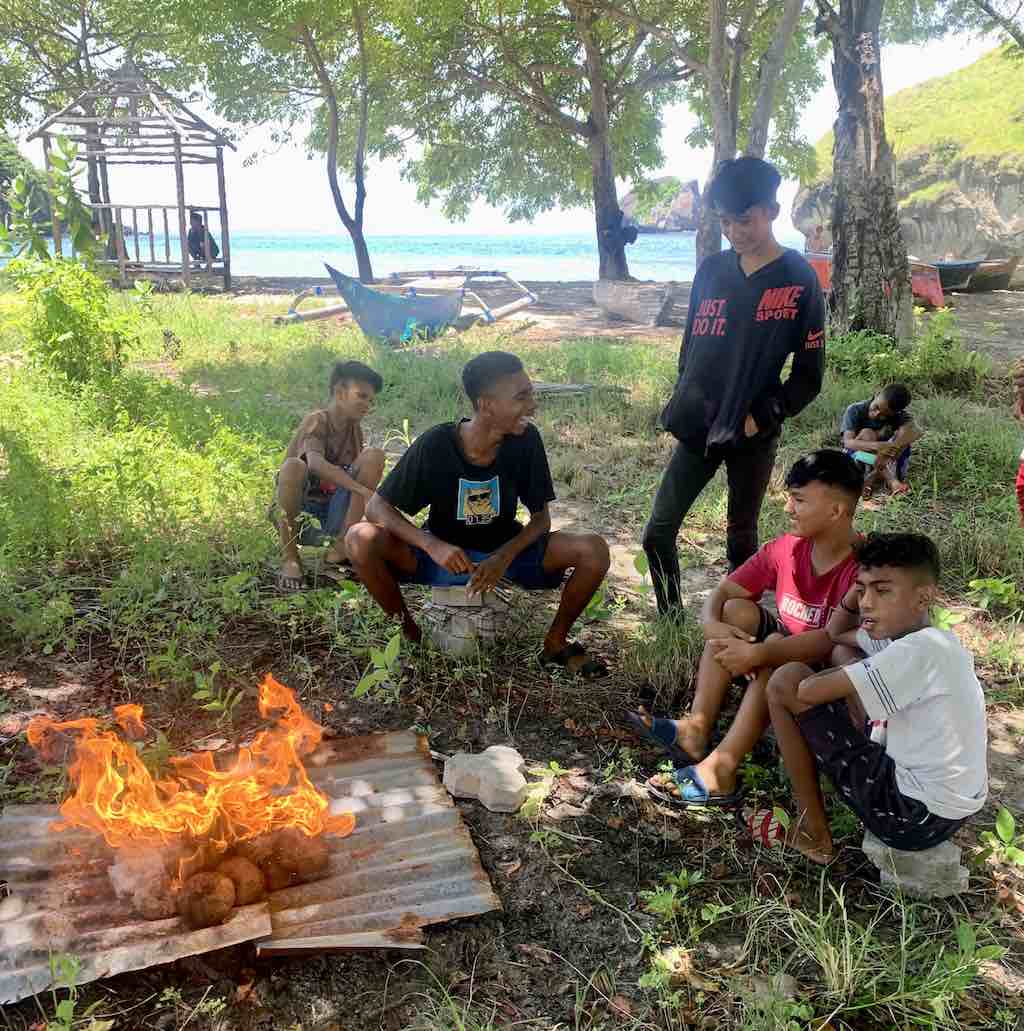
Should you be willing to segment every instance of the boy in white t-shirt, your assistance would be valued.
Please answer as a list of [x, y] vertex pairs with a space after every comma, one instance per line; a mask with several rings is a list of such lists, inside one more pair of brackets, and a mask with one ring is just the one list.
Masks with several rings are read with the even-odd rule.
[[[953, 634], [930, 626], [929, 613], [939, 574], [938, 551], [928, 537], [915, 534], [874, 534], [856, 550], [860, 566], [857, 581], [862, 661], [815, 675], [808, 666], [794, 662], [777, 670], [767, 687], [771, 718], [780, 750], [796, 796], [799, 818], [787, 835], [787, 843], [817, 863], [829, 863], [834, 848], [818, 779], [819, 772], [827, 774], [845, 802], [877, 837], [895, 849], [914, 851], [930, 848], [947, 839], [984, 804], [987, 794], [987, 734], [984, 696], [974, 672], [974, 660]], [[852, 719], [847, 701], [859, 702], [876, 728], [870, 740]]]

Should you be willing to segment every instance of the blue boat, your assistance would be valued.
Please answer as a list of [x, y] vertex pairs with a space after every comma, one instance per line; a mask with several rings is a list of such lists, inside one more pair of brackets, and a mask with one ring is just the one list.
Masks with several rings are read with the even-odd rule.
[[420, 296], [413, 287], [401, 295], [386, 294], [366, 286], [325, 263], [326, 268], [356, 322], [367, 336], [387, 340], [394, 343], [405, 342], [418, 337], [430, 338], [442, 332], [457, 320], [461, 312], [465, 288], [432, 296]]

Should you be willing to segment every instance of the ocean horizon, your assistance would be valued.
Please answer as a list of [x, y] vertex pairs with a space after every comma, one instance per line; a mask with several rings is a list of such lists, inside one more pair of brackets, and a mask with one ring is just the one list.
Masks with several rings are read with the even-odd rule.
[[[376, 278], [382, 278], [394, 272], [452, 268], [461, 265], [504, 271], [516, 279], [538, 281], [591, 281], [597, 278], [598, 257], [593, 233], [555, 234], [508, 234], [375, 235], [366, 237]], [[231, 233], [231, 269], [235, 276], [321, 278], [325, 276], [324, 261], [353, 276], [357, 272], [354, 251], [347, 233], [297, 233], [245, 230]], [[643, 234], [626, 251], [631, 275], [642, 280], [691, 282], [696, 266], [694, 232]], [[143, 230], [138, 240], [142, 261], [149, 257], [149, 237]], [[783, 245], [802, 248], [803, 238], [791, 239], [790, 234], [779, 235]], [[171, 260], [179, 260], [178, 235], [171, 233]], [[157, 233], [154, 246], [158, 257], [164, 257], [163, 234]], [[126, 241], [130, 261], [135, 255], [135, 241], [130, 235]]]

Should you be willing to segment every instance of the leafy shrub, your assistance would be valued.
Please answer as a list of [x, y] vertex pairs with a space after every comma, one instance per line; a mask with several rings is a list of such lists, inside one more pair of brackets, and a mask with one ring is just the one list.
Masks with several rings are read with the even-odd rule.
[[[95, 273], [75, 261], [56, 259], [20, 258], [11, 262], [7, 270], [18, 290], [28, 301], [28, 312], [24, 323], [31, 355], [37, 364], [71, 381], [79, 383], [117, 374], [127, 354], [138, 341], [141, 326], [138, 309], [113, 310], [111, 291]], [[149, 284], [136, 286], [136, 298], [146, 303]]]
[[909, 343], [899, 342], [887, 336], [864, 330], [834, 337], [828, 343], [827, 364], [839, 376], [870, 380], [879, 386], [894, 382], [903, 382], [920, 391], [969, 392], [977, 388], [990, 371], [992, 363], [978, 353], [963, 346], [952, 311], [944, 309], [931, 316], [919, 334]]

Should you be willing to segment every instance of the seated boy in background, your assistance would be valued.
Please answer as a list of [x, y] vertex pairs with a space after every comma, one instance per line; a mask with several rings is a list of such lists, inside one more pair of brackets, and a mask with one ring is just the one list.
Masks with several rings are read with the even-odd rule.
[[907, 408], [910, 402], [910, 391], [900, 383], [883, 387], [873, 398], [851, 404], [846, 410], [841, 424], [842, 446], [851, 454], [860, 451], [874, 455], [876, 460], [873, 466], [866, 463], [865, 498], [869, 498], [885, 481], [893, 494], [904, 494], [910, 489], [906, 480], [911, 445], [923, 435], [915, 425]]
[[318, 518], [324, 535], [334, 538], [322, 562], [327, 571], [347, 561], [344, 540], [347, 530], [363, 518], [367, 501], [371, 498], [383, 475], [385, 452], [376, 448], [365, 448], [361, 425], [384, 381], [378, 373], [359, 361], [348, 361], [335, 364], [329, 382], [331, 400], [326, 408], [313, 411], [303, 418], [288, 447], [287, 454], [276, 479], [276, 503], [281, 513], [277, 521], [284, 558], [276, 579], [279, 591], [292, 592], [300, 590], [305, 580], [299, 553], [301, 533], [300, 512]]
[[[870, 831], [895, 850], [920, 851], [942, 843], [983, 806], [987, 795], [987, 732], [984, 695], [974, 672], [974, 659], [953, 634], [930, 626], [929, 614], [939, 575], [939, 556], [931, 539], [917, 534], [874, 534], [857, 549], [860, 625], [867, 647], [882, 649], [851, 665], [816, 674], [806, 665], [794, 662], [778, 669], [767, 684], [768, 705], [781, 756], [793, 785], [798, 817], [787, 834], [787, 843], [818, 864], [831, 861], [833, 845], [818, 777], [823, 772]], [[847, 705], [858, 700], [875, 727], [870, 740]]]

